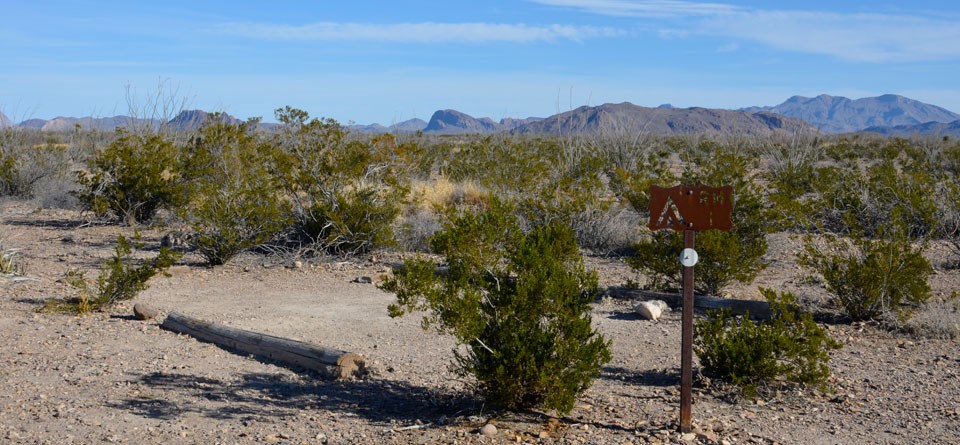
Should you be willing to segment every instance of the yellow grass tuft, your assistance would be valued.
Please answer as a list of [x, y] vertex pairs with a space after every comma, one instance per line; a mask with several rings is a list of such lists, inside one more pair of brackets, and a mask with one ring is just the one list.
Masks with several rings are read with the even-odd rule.
[[411, 190], [414, 203], [420, 208], [434, 210], [450, 207], [470, 206], [475, 207], [485, 207], [489, 201], [490, 193], [477, 183], [470, 181], [454, 182], [443, 176], [424, 181], [418, 181], [412, 184]]

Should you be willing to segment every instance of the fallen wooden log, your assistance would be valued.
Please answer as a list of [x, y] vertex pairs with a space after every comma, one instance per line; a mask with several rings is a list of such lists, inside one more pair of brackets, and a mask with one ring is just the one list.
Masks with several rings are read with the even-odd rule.
[[261, 356], [316, 371], [329, 378], [342, 379], [360, 377], [366, 372], [364, 358], [360, 355], [289, 339], [220, 325], [200, 320], [172, 311], [161, 324], [161, 328], [192, 336], [198, 339], [247, 353]]
[[[772, 318], [769, 303], [765, 301], [730, 299], [704, 295], [694, 295], [694, 308], [706, 310], [717, 309], [730, 309], [735, 315], [742, 315], [749, 313], [751, 318], [764, 320]], [[607, 294], [620, 298], [626, 298], [642, 300], [663, 300], [673, 308], [682, 308], [682, 296], [678, 293], [670, 293], [615, 287], [607, 290]]]

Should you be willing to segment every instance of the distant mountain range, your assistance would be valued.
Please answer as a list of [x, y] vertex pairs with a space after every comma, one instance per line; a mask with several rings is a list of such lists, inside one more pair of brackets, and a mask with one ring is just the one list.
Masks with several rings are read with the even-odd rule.
[[793, 96], [781, 104], [771, 107], [754, 107], [743, 109], [750, 112], [767, 111], [802, 120], [828, 134], [855, 132], [874, 127], [914, 126], [931, 122], [951, 123], [960, 119], [960, 115], [940, 107], [921, 102], [901, 96], [889, 94], [875, 97], [852, 100], [844, 97], [824, 95], [813, 97]]
[[948, 136], [956, 138], [960, 138], [960, 119], [949, 123], [935, 122], [928, 122], [923, 124], [913, 125], [902, 125], [890, 127], [869, 127], [863, 130], [865, 132], [871, 132], [889, 136], [908, 137], [915, 135], [921, 135], [941, 137]]
[[513, 133], [528, 134], [594, 134], [644, 131], [655, 134], [689, 134], [714, 133], [737, 134], [751, 136], [766, 136], [776, 133], [785, 132], [790, 133], [812, 131], [816, 130], [803, 121], [767, 112], [752, 113], [743, 111], [697, 108], [678, 108], [666, 107], [648, 108], [626, 103], [606, 104], [594, 107], [585, 106], [541, 120], [522, 125], [514, 129]]
[[[817, 132], [828, 134], [859, 132], [863, 131], [887, 135], [906, 136], [915, 135], [960, 136], [960, 115], [943, 108], [896, 95], [889, 94], [876, 97], [856, 99], [825, 95], [814, 97], [794, 96], [776, 106], [750, 107], [738, 110], [695, 108], [677, 108], [667, 103], [652, 109], [627, 103], [586, 106], [544, 118], [506, 118], [496, 121], [486, 117], [476, 118], [459, 111], [449, 109], [436, 111], [428, 121], [413, 119], [387, 126], [376, 124], [346, 126], [355, 132], [385, 133], [423, 132], [430, 134], [486, 134], [507, 132], [517, 134], [594, 134], [616, 132], [646, 132], [657, 134], [728, 133], [757, 136], [764, 136], [778, 133]], [[79, 124], [81, 128], [112, 131], [117, 127], [133, 125], [166, 125], [185, 130], [198, 128], [211, 114], [199, 110], [187, 110], [167, 122], [134, 119], [126, 116], [102, 118], [82, 118], [58, 117], [50, 120], [32, 119], [16, 124], [0, 112], [0, 127], [14, 126], [49, 131], [71, 131]], [[222, 120], [235, 123], [241, 121], [227, 114], [220, 114]], [[261, 124], [261, 128], [270, 131], [278, 124]]]

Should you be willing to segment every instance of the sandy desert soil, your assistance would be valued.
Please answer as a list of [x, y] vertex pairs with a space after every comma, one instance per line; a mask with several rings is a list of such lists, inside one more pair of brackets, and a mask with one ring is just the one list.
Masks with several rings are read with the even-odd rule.
[[[199, 258], [187, 256], [169, 278], [157, 277], [136, 300], [84, 317], [35, 312], [44, 299], [73, 295], [62, 279], [67, 270], [78, 267], [94, 277], [97, 264], [111, 255], [115, 235], [131, 231], [124, 227], [91, 225], [76, 211], [35, 210], [25, 203], [7, 203], [0, 211], [0, 234], [18, 248], [32, 281], [1, 285], [0, 301], [0, 443], [244, 444], [249, 443], [330, 444], [375, 443], [527, 443], [614, 444], [675, 443], [842, 444], [957, 443], [960, 439], [960, 351], [957, 340], [921, 339], [863, 324], [831, 323], [826, 328], [845, 346], [832, 354], [833, 391], [773, 393], [760, 398], [736, 401], [725, 389], [701, 380], [694, 392], [695, 437], [677, 433], [680, 316], [676, 311], [657, 322], [639, 320], [631, 311], [629, 301], [608, 297], [598, 300], [593, 312], [594, 325], [611, 340], [614, 358], [568, 416], [558, 419], [539, 412], [510, 413], [493, 410], [474, 398], [447, 368], [453, 341], [420, 329], [417, 317], [390, 319], [385, 310], [392, 297], [370, 284], [353, 283], [355, 277], [384, 275], [400, 257], [392, 253], [347, 260], [328, 259], [293, 268], [278, 258], [247, 254], [226, 266], [212, 269], [201, 266]], [[172, 310], [225, 325], [297, 339], [366, 355], [375, 373], [362, 380], [330, 382], [310, 373], [233, 352], [158, 328], [159, 319]], [[771, 236], [770, 266], [756, 282], [760, 285], [794, 290], [816, 301], [823, 287], [806, 279], [792, 257], [800, 243], [785, 234]], [[617, 258], [590, 258], [606, 285], [621, 285], [629, 279], [643, 281]], [[931, 285], [940, 299], [959, 287], [960, 271], [939, 269]], [[131, 318], [131, 306], [140, 301], [162, 310], [157, 320], [138, 321]], [[731, 293], [742, 298], [756, 295], [757, 284], [732, 288]], [[144, 239], [155, 246], [163, 232], [145, 228]], [[479, 427], [492, 422], [499, 430], [492, 436], [480, 435]]]

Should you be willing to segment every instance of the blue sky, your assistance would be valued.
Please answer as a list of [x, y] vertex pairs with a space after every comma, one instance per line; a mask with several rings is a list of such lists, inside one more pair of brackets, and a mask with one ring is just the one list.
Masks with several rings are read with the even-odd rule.
[[0, 0], [0, 109], [13, 119], [126, 114], [132, 106], [141, 110], [158, 95], [197, 108], [274, 121], [273, 110], [286, 104], [344, 122], [391, 124], [415, 117], [427, 120], [436, 109], [449, 108], [491, 118], [545, 116], [580, 106], [627, 101], [648, 107], [663, 104], [725, 108], [777, 104], [795, 94], [813, 96], [823, 93], [857, 98], [893, 92], [960, 112], [960, 5], [954, 1], [733, 1], [703, 2], [668, 0], [401, 1], [364, 1], [213, 2], [172, 0], [155, 2]]

